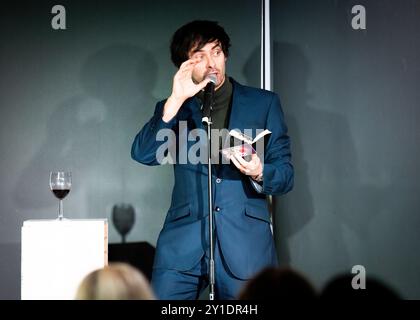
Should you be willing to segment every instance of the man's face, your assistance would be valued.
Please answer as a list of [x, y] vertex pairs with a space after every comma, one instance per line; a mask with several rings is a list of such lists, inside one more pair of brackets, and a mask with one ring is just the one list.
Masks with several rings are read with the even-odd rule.
[[201, 60], [195, 65], [193, 70], [192, 77], [194, 82], [199, 83], [205, 79], [209, 74], [216, 74], [217, 81], [215, 89], [218, 89], [224, 83], [225, 79], [225, 66], [226, 58], [222, 49], [218, 41], [215, 41], [207, 44], [199, 50], [192, 50], [189, 55], [189, 58], [197, 58]]

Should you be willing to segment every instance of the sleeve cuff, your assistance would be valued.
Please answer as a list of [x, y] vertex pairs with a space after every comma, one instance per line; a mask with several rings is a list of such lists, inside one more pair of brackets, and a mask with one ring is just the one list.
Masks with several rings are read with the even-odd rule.
[[262, 193], [263, 192], [263, 188], [262, 185], [261, 185], [250, 177], [249, 178], [251, 183], [253, 187], [258, 193]]
[[173, 118], [168, 122], [163, 121], [162, 117], [160, 116], [161, 115], [157, 116], [151, 127], [151, 129], [155, 131], [159, 131], [161, 129], [169, 129], [173, 127], [175, 125], [177, 120], [176, 117]]

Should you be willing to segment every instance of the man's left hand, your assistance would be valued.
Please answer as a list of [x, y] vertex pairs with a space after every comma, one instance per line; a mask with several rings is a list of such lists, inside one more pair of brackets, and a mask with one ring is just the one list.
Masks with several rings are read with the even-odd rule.
[[250, 176], [251, 176], [251, 178], [255, 179], [262, 173], [263, 169], [262, 163], [260, 159], [257, 154], [252, 154], [252, 157], [250, 161], [248, 161], [244, 160], [240, 154], [236, 153], [230, 157], [230, 159], [235, 166], [244, 174]]

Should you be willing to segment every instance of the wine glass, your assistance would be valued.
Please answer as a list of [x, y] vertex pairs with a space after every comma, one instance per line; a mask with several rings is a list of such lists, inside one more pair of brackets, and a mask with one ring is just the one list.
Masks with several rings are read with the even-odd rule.
[[122, 243], [125, 243], [126, 239], [126, 235], [130, 232], [135, 222], [135, 210], [132, 205], [123, 203], [119, 203], [114, 205], [112, 209], [112, 220], [116, 229], [122, 237]]
[[70, 191], [72, 182], [72, 176], [71, 172], [55, 171], [57, 172], [50, 172], [50, 189], [59, 200], [59, 209], [58, 220], [63, 220], [63, 207], [62, 202], [63, 198], [67, 196]]

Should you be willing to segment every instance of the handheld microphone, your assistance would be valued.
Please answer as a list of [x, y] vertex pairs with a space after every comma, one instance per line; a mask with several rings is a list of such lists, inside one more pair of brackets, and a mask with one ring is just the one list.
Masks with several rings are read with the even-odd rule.
[[210, 81], [206, 86], [204, 90], [204, 96], [202, 110], [202, 116], [203, 114], [202, 120], [203, 124], [208, 124], [211, 119], [211, 112], [214, 102], [214, 97], [215, 85], [217, 81], [217, 77], [213, 74], [209, 74], [206, 78], [210, 79]]

